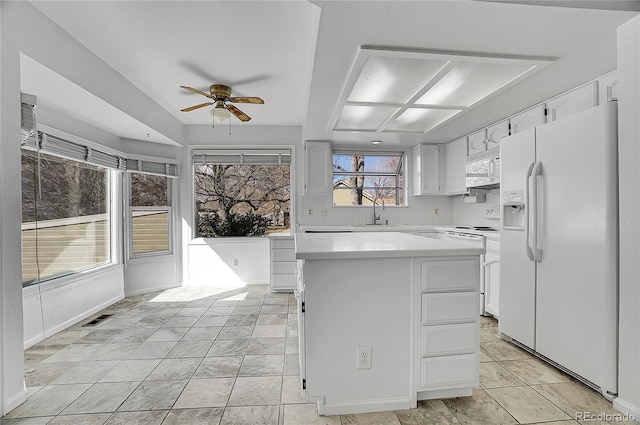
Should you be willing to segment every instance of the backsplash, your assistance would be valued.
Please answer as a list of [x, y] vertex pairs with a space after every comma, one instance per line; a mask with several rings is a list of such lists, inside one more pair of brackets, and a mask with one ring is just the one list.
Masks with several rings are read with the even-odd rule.
[[473, 204], [464, 202], [462, 196], [458, 196], [453, 199], [453, 223], [463, 225], [486, 226], [496, 227], [500, 226], [500, 218], [485, 218], [485, 210], [490, 207], [499, 208], [500, 200], [500, 189], [495, 189], [490, 191], [486, 195], [486, 202]]
[[[390, 225], [397, 224], [451, 224], [453, 219], [453, 201], [451, 197], [443, 196], [410, 196], [409, 201], [409, 206], [403, 207], [387, 207], [383, 210], [378, 206], [375, 213], [381, 215], [381, 222], [388, 220]], [[327, 207], [328, 201], [323, 197], [301, 196], [299, 204], [299, 222], [303, 225], [357, 225], [370, 223], [372, 218], [373, 210], [372, 206], [354, 207]], [[326, 209], [327, 215], [322, 215], [322, 211]]]

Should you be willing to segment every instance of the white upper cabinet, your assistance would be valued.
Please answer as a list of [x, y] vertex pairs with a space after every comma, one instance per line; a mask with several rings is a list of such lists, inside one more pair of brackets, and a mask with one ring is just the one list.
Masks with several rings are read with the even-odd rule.
[[440, 190], [439, 173], [439, 145], [420, 144], [412, 147], [412, 157], [413, 195], [416, 196], [420, 195], [439, 194]]
[[548, 114], [548, 121], [554, 121], [587, 109], [597, 106], [597, 98], [598, 94], [596, 81], [577, 88], [554, 98], [547, 102]]
[[612, 99], [618, 99], [617, 72], [613, 71], [605, 75], [598, 79], [598, 104], [600, 105], [606, 103]]
[[510, 118], [511, 134], [515, 134], [523, 131], [546, 123], [545, 111], [546, 105], [544, 103], [514, 115]]
[[446, 144], [446, 175], [445, 190], [447, 194], [457, 194], [466, 193], [465, 164], [467, 153], [467, 137], [462, 137]]
[[500, 139], [509, 135], [509, 120], [505, 119], [487, 128], [487, 133], [486, 146], [487, 150], [495, 148], [499, 148], [500, 144]]
[[468, 155], [471, 156], [477, 153], [485, 152], [487, 148], [486, 146], [487, 136], [486, 137], [487, 131], [484, 129], [471, 134], [468, 137]]
[[304, 190], [304, 195], [330, 195], [332, 187], [332, 148], [330, 142], [320, 141], [306, 141], [304, 148], [305, 159]]

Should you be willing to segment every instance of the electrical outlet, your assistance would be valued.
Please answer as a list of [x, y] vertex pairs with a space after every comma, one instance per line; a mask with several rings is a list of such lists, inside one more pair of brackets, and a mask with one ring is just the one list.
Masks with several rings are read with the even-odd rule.
[[372, 346], [358, 346], [357, 349], [357, 369], [371, 369], [372, 361]]
[[322, 208], [321, 211], [321, 216], [328, 216], [328, 209], [326, 208]]
[[435, 208], [434, 211], [434, 215], [438, 215], [439, 213], [439, 212], [438, 208]]
[[308, 209], [308, 215], [311, 216], [313, 215], [313, 211], [312, 209]]
[[237, 267], [239, 266], [239, 260], [238, 258], [234, 258], [233, 261], [233, 265]]

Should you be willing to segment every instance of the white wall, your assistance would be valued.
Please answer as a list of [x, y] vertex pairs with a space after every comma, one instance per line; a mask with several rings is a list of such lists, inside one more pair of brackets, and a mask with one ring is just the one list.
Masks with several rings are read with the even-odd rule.
[[1, 286], [0, 291], [2, 339], [0, 358], [2, 385], [1, 413], [5, 414], [25, 400], [27, 395], [23, 375], [23, 315], [22, 302], [20, 232], [21, 215], [20, 208], [21, 201], [20, 180], [20, 110], [18, 106], [20, 102], [20, 62], [17, 37], [21, 36], [21, 31], [17, 28], [10, 11], [14, 6], [13, 2], [2, 1], [0, 5], [1, 54], [2, 73], [0, 77], [0, 171], [1, 179], [0, 200], [1, 245], [2, 263], [0, 280]]
[[620, 264], [619, 279], [619, 396], [614, 401], [614, 407], [621, 411], [635, 414], [640, 420], [640, 234], [640, 170], [638, 166], [640, 159], [640, 81], [640, 16], [620, 26], [618, 32], [619, 137], [619, 213], [620, 235], [619, 258]]
[[268, 284], [270, 279], [270, 261], [269, 242], [268, 238], [256, 238], [230, 237], [228, 238], [196, 238], [189, 243], [188, 254], [190, 259], [189, 263], [190, 285], [195, 286], [222, 286], [232, 284], [236, 286], [243, 286], [243, 284]]
[[[0, 280], [0, 336], [1, 413], [5, 414], [27, 398], [23, 375], [23, 312], [31, 317], [31, 309], [23, 309], [21, 277], [21, 243], [20, 226], [21, 222], [20, 153], [20, 53], [26, 55], [161, 133], [174, 140], [182, 139], [183, 126], [178, 120], [140, 91], [132, 84], [42, 14], [28, 2], [0, 1], [0, 60], [2, 67], [0, 79], [0, 216], [1, 253]], [[88, 299], [66, 318], [50, 319], [51, 328], [79, 317], [82, 307], [85, 315], [115, 299], [117, 293], [122, 294], [123, 282], [122, 266], [113, 271], [116, 275], [104, 282], [109, 287], [100, 292], [99, 298]], [[50, 110], [49, 117], [70, 132], [93, 132], [89, 127], [63, 119]], [[45, 328], [47, 325], [47, 314], [62, 310], [54, 303], [45, 307]], [[119, 144], [109, 136], [99, 142], [113, 146]], [[81, 285], [91, 285], [92, 280], [84, 280]], [[43, 107], [43, 117], [48, 116]], [[83, 138], [87, 134], [75, 134]], [[61, 299], [53, 296], [50, 300]]]
[[105, 270], [92, 273], [88, 276], [74, 275], [69, 279], [53, 281], [31, 286], [23, 289], [24, 327], [24, 345], [25, 349], [46, 338], [113, 304], [124, 297], [123, 286], [123, 275], [121, 266], [110, 266]]

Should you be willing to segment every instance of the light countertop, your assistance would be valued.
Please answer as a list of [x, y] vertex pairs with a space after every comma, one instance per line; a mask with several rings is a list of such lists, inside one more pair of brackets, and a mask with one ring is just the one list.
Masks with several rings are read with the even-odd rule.
[[296, 245], [296, 258], [309, 260], [316, 259], [380, 258], [389, 258], [435, 256], [451, 256], [480, 255], [484, 253], [484, 249], [451, 242], [396, 232], [355, 232], [351, 233], [296, 233], [295, 237]]

